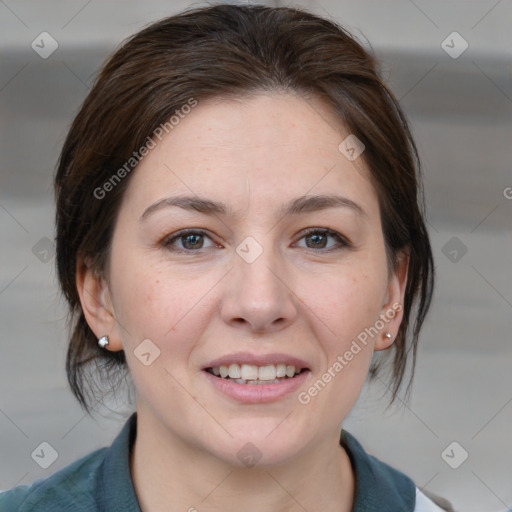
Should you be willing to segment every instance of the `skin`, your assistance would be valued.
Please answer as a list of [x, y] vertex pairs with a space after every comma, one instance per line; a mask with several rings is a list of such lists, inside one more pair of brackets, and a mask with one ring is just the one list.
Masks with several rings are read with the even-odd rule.
[[[201, 368], [212, 359], [235, 352], [269, 353], [278, 352], [294, 355], [307, 361], [312, 373], [300, 391], [307, 390], [350, 346], [357, 335], [397, 303], [403, 303], [408, 260], [402, 256], [395, 272], [388, 269], [377, 196], [361, 157], [351, 163], [337, 148], [349, 134], [320, 99], [275, 92], [237, 99], [201, 101], [139, 164], [127, 188], [115, 227], [109, 264], [102, 278], [84, 264], [79, 264], [77, 284], [87, 321], [97, 337], [109, 334], [108, 350], [124, 350], [137, 392], [138, 430], [130, 469], [142, 511], [194, 510], [297, 511], [309, 510], [350, 511], [354, 502], [355, 480], [348, 456], [339, 443], [340, 426], [361, 393], [374, 350], [385, 350], [392, 344], [403, 316], [401, 310], [306, 406], [298, 401], [298, 391], [269, 404], [243, 404], [220, 394], [203, 376]], [[298, 196], [337, 193], [361, 206], [364, 216], [345, 206], [283, 216], [278, 209]], [[182, 194], [200, 196], [225, 203], [234, 213], [210, 215], [177, 207], [161, 208], [139, 220], [145, 210], [160, 199]], [[263, 253], [252, 263], [245, 262], [235, 249], [249, 235], [263, 247]], [[144, 366], [133, 353], [144, 339], [150, 339], [161, 352], [152, 365]], [[249, 441], [262, 453], [258, 465], [248, 468], [237, 458], [238, 451]], [[303, 236], [306, 228], [331, 228], [350, 241], [351, 246], [340, 245], [333, 237]], [[209, 236], [179, 239], [166, 246], [165, 239], [185, 228], [205, 229]]]

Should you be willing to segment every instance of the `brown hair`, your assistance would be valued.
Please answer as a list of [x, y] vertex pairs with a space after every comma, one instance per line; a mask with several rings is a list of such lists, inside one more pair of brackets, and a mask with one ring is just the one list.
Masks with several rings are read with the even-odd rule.
[[[324, 99], [345, 127], [365, 144], [364, 159], [379, 197], [383, 229], [390, 266], [395, 266], [398, 250], [407, 249], [410, 256], [404, 304], [404, 316], [394, 344], [390, 388], [394, 400], [401, 385], [407, 365], [408, 353], [412, 348], [412, 367], [408, 390], [413, 376], [419, 332], [431, 302], [434, 280], [432, 253], [422, 212], [423, 204], [418, 153], [405, 117], [394, 97], [379, 77], [375, 59], [344, 29], [335, 23], [298, 9], [255, 6], [218, 5], [188, 11], [156, 22], [128, 39], [106, 62], [71, 127], [63, 147], [55, 177], [57, 268], [60, 285], [69, 304], [71, 335], [66, 364], [67, 376], [73, 392], [83, 408], [90, 413], [92, 399], [99, 399], [105, 382], [126, 369], [124, 353], [101, 350], [83, 315], [76, 285], [76, 266], [89, 259], [100, 274], [105, 269], [117, 213], [132, 172], [128, 174], [110, 190], [107, 199], [98, 199], [94, 191], [103, 186], [131, 157], [154, 131], [192, 98], [198, 101], [213, 97], [240, 97], [254, 92], [279, 90]], [[370, 377], [376, 376], [381, 366], [381, 360], [371, 368]]]

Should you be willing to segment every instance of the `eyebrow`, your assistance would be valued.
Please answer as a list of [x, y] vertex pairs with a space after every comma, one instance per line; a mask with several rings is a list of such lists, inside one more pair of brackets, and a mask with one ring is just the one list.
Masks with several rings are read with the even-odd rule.
[[[280, 209], [280, 214], [284, 216], [289, 215], [295, 215], [323, 210], [328, 208], [343, 207], [349, 208], [359, 216], [367, 218], [367, 214], [360, 205], [348, 198], [338, 195], [313, 195], [309, 196], [302, 196], [290, 201]], [[172, 207], [178, 207], [190, 211], [197, 211], [204, 214], [211, 215], [234, 215], [233, 211], [223, 203], [204, 198], [197, 196], [181, 196], [164, 198], [152, 204], [144, 211], [139, 220], [144, 220], [152, 214], [162, 209]]]

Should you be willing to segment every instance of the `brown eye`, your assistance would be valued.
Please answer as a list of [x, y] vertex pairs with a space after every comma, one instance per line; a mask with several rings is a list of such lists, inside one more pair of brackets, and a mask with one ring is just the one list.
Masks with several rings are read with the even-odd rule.
[[[311, 248], [325, 248], [328, 240], [328, 236], [324, 233], [314, 233], [305, 237], [306, 241], [306, 245]], [[308, 239], [312, 242], [310, 246], [307, 241]]]
[[[181, 252], [193, 252], [213, 246], [214, 244], [205, 232], [198, 230], [184, 230], [172, 235], [165, 240], [164, 239], [163, 245], [170, 250]], [[211, 245], [205, 247], [205, 241], [210, 239]]]
[[188, 234], [180, 237], [180, 240], [184, 248], [189, 249], [201, 249], [204, 242], [203, 235], [199, 234]]
[[[300, 240], [305, 240], [306, 242], [305, 248], [319, 250], [327, 249], [323, 252], [327, 252], [330, 250], [352, 246], [347, 239], [335, 231], [327, 229], [311, 229], [304, 234]], [[334, 240], [334, 243], [329, 244], [329, 239]]]

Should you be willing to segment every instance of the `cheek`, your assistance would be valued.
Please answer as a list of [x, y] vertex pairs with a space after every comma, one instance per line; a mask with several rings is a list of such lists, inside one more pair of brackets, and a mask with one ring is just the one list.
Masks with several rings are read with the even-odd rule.
[[150, 265], [125, 259], [114, 276], [116, 303], [116, 315], [125, 328], [122, 334], [123, 345], [131, 352], [145, 339], [149, 339], [159, 348], [161, 355], [160, 362], [167, 367], [171, 361], [174, 371], [177, 362], [185, 364], [196, 340], [200, 337], [208, 321], [208, 316], [204, 309], [208, 306], [207, 293], [216, 281], [206, 276], [199, 278], [163, 272], [157, 265]]
[[308, 313], [310, 318], [315, 318], [316, 331], [315, 336], [325, 356], [322, 360], [322, 366], [315, 380], [302, 398], [309, 401], [318, 410], [330, 411], [325, 413], [332, 421], [340, 421], [348, 415], [358, 398], [367, 376], [373, 353], [373, 336], [368, 334], [370, 327], [374, 326], [380, 312], [382, 292], [382, 279], [363, 271], [357, 272], [352, 268], [353, 272], [340, 272], [317, 284], [305, 302], [313, 315]]
[[385, 290], [385, 281], [374, 272], [370, 273], [363, 269], [348, 267], [339, 272], [333, 273], [321, 280], [313, 279], [305, 284], [301, 297], [304, 301], [323, 323], [325, 328], [334, 340], [343, 343], [349, 341], [367, 327], [374, 324], [378, 317]]

